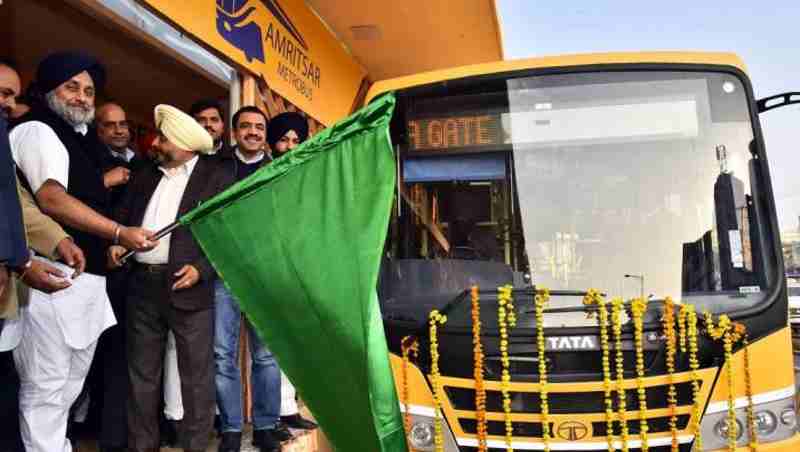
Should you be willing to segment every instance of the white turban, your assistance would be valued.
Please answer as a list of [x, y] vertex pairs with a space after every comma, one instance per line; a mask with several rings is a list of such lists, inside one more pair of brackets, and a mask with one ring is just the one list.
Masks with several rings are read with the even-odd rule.
[[162, 104], [156, 106], [154, 111], [156, 128], [161, 131], [166, 138], [181, 149], [207, 154], [213, 150], [213, 140], [209, 133], [190, 116], [178, 109], [169, 105]]

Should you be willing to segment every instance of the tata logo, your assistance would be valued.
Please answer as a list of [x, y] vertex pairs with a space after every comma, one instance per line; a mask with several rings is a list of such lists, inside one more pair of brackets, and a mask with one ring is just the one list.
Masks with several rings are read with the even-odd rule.
[[[216, 0], [217, 10], [216, 27], [219, 34], [228, 42], [243, 52], [248, 62], [255, 60], [265, 62], [264, 37], [262, 28], [251, 16], [256, 9], [253, 5], [256, 0]], [[258, 0], [290, 34], [300, 45], [303, 49], [308, 50], [306, 42], [285, 12], [275, 0]]]
[[562, 336], [558, 337], [547, 337], [547, 345], [549, 350], [594, 350], [598, 349], [597, 339], [593, 336]]
[[560, 423], [556, 430], [557, 435], [562, 439], [569, 441], [577, 441], [583, 439], [588, 435], [589, 431], [588, 427], [580, 422], [572, 421]]

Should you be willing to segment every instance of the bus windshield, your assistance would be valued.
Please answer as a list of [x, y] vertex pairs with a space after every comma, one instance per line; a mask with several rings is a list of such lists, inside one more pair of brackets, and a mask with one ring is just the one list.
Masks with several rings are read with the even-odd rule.
[[[728, 73], [669, 71], [616, 71], [529, 76], [490, 81], [465, 81], [401, 93], [393, 130], [401, 166], [400, 201], [393, 220], [379, 288], [385, 311], [418, 319], [473, 283], [492, 289], [500, 284], [531, 285], [553, 289], [584, 290], [591, 288], [627, 299], [642, 296], [658, 302], [668, 296], [716, 312], [729, 312], [754, 305], [765, 296], [774, 280], [767, 270], [775, 267], [771, 238], [765, 231], [766, 215], [756, 196], [759, 189], [751, 153], [754, 137], [745, 87], [737, 77]], [[587, 322], [585, 313], [550, 315], [550, 325], [577, 326]], [[580, 299], [553, 299], [555, 306], [579, 305]]]

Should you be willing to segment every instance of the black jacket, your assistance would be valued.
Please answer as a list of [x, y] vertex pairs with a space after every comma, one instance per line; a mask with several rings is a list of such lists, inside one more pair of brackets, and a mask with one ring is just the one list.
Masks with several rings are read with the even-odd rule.
[[[30, 121], [39, 121], [51, 127], [64, 145], [69, 155], [69, 181], [65, 191], [102, 215], [111, 216], [111, 204], [110, 191], [104, 187], [102, 170], [94, 155], [97, 140], [95, 136], [89, 133], [83, 135], [75, 131], [73, 127], [46, 107], [36, 102], [31, 110], [19, 119], [16, 127]], [[93, 274], [106, 275], [106, 250], [109, 244], [106, 240], [63, 223], [58, 222], [73, 239], [78, 247], [82, 249], [86, 257], [86, 271]], [[18, 168], [17, 172], [24, 187], [31, 188], [24, 174]]]
[[[169, 274], [175, 274], [183, 265], [190, 264], [200, 272], [200, 281], [192, 288], [176, 291], [171, 291], [170, 302], [177, 308], [185, 310], [200, 310], [213, 307], [215, 271], [187, 227], [180, 227], [171, 233], [168, 268]], [[178, 211], [178, 218], [195, 208], [202, 202], [221, 192], [232, 183], [232, 175], [216, 162], [216, 158], [200, 156], [186, 186]], [[163, 174], [155, 165], [141, 170], [128, 188], [124, 198], [115, 211], [115, 219], [122, 224], [131, 225], [141, 225], [149, 202]]]

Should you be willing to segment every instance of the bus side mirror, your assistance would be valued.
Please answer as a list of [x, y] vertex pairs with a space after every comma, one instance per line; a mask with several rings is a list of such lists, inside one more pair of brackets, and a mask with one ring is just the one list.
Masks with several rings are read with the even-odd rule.
[[770, 110], [783, 107], [794, 104], [800, 103], [800, 92], [787, 92], [760, 99], [756, 101], [758, 112], [760, 114]]

